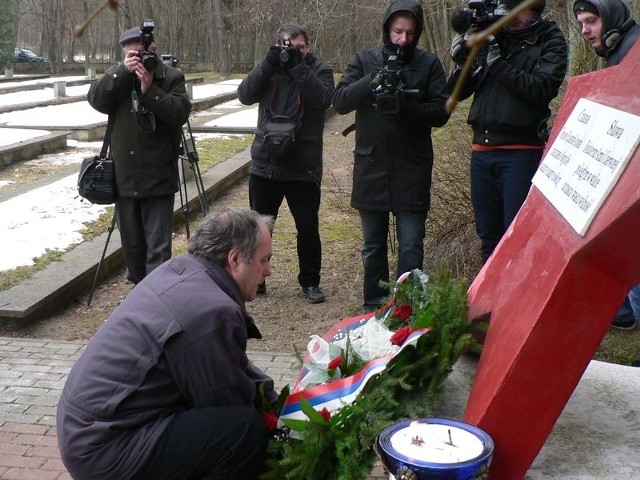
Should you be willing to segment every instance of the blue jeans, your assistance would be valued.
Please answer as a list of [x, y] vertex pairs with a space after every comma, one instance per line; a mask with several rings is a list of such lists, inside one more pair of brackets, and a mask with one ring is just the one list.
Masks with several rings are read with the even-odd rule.
[[[379, 211], [359, 210], [363, 236], [362, 256], [364, 272], [363, 295], [364, 299], [363, 306], [365, 311], [371, 311], [377, 308], [389, 295], [389, 289], [380, 285], [380, 281], [389, 283], [388, 245], [387, 240], [390, 234], [389, 212]], [[427, 211], [401, 211], [394, 213], [396, 224], [396, 234], [398, 242], [398, 263], [396, 271], [396, 277], [405, 272], [416, 268], [423, 269], [425, 226], [427, 215]]]
[[531, 180], [537, 169], [543, 152], [539, 149], [528, 149], [526, 150], [499, 150], [483, 152], [472, 152], [471, 159], [471, 194], [475, 217], [476, 231], [481, 241], [481, 250], [483, 264], [487, 260], [512, 222], [527, 196], [531, 185]]
[[637, 323], [640, 324], [640, 284], [632, 288], [629, 292], [622, 305], [616, 315], [616, 319], [630, 314], [634, 315]]

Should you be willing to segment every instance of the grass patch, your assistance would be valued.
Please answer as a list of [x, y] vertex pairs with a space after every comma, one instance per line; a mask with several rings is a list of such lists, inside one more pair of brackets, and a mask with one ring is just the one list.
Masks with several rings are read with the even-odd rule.
[[[89, 241], [100, 235], [106, 231], [111, 224], [113, 218], [114, 212], [114, 207], [110, 206], [95, 221], [89, 223], [85, 223], [85, 228], [81, 230], [83, 241]], [[72, 247], [67, 250], [69, 250], [74, 247]]]
[[197, 141], [197, 147], [200, 170], [205, 172], [214, 166], [221, 163], [235, 154], [243, 150], [249, 146], [253, 139], [253, 135], [229, 135], [204, 139]]
[[37, 272], [43, 270], [52, 262], [59, 260], [63, 254], [63, 251], [47, 249], [45, 254], [37, 258], [33, 258], [34, 264], [27, 266], [22, 266], [6, 271], [0, 272], [0, 291], [6, 290], [21, 283], [31, 277]]
[[640, 360], [640, 329], [636, 329], [632, 331], [626, 331], [611, 329], [607, 333], [594, 357], [596, 360], [625, 365], [631, 365]]

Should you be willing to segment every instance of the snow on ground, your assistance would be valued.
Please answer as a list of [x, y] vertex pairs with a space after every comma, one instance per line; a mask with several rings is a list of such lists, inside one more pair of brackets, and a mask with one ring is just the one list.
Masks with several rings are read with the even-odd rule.
[[83, 202], [77, 196], [77, 175], [71, 175], [43, 187], [38, 188], [0, 203], [0, 224], [3, 228], [2, 239], [3, 250], [0, 254], [0, 271], [32, 264], [32, 259], [41, 256], [48, 249], [66, 250], [70, 245], [82, 242], [81, 231], [85, 224], [95, 220], [107, 207]]
[[237, 80], [229, 80], [213, 84], [194, 84], [193, 89], [193, 99], [198, 100], [219, 95], [222, 94], [236, 91], [241, 80]]
[[[0, 87], [0, 105], [4, 106], [17, 105], [25, 103], [25, 93], [23, 92], [2, 93], [2, 89]], [[49, 87], [29, 91], [29, 95], [28, 102], [36, 102], [52, 100], [55, 98], [53, 88]], [[71, 86], [66, 86], [65, 89], [66, 97], [79, 96], [86, 95], [89, 89], [90, 85], [86, 84], [85, 85]]]
[[33, 108], [0, 114], [0, 125], [8, 127], [44, 127], [61, 128], [65, 127], [72, 128], [78, 128], [106, 121], [108, 116], [95, 110], [85, 101], [71, 103]]
[[[82, 241], [80, 233], [85, 224], [96, 220], [106, 207], [81, 201], [76, 189], [77, 172], [49, 184], [0, 202], [0, 217], [2, 249], [0, 253], [0, 271], [33, 264], [32, 260], [46, 253], [46, 249], [57, 249], [64, 250]], [[42, 126], [82, 126], [106, 120], [106, 116], [96, 112], [85, 101], [58, 106], [66, 108], [40, 107], [0, 115], [0, 123], [17, 124], [25, 123]], [[73, 149], [69, 151], [42, 155], [28, 162], [50, 165], [59, 165], [73, 163], [79, 165], [84, 157], [96, 154], [100, 150], [101, 142], [79, 142], [68, 139], [68, 145]], [[235, 100], [210, 109], [205, 113], [222, 115], [215, 121], [219, 125], [255, 128], [258, 107], [239, 110], [242, 106]], [[0, 147], [43, 135], [43, 130], [7, 128], [0, 128]], [[196, 140], [224, 135], [196, 133]], [[222, 88], [237, 88], [237, 81], [233, 81]], [[32, 92], [23, 92], [24, 102], [28, 102]], [[199, 88], [194, 85], [194, 95]]]
[[0, 128], [0, 146], [6, 146], [34, 139], [38, 137], [49, 135], [51, 132], [46, 130], [30, 129], [6, 128]]

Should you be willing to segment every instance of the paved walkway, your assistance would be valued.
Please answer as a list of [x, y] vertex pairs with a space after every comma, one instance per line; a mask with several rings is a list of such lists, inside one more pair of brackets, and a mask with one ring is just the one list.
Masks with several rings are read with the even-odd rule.
[[[70, 479], [59, 457], [55, 425], [55, 413], [58, 399], [72, 365], [84, 347], [86, 343], [10, 338], [0, 336], [0, 480], [55, 480]], [[277, 391], [287, 384], [294, 385], [296, 374], [292, 355], [276, 353], [250, 352], [249, 356], [254, 363], [274, 379]], [[369, 480], [386, 479], [380, 466], [376, 466]]]

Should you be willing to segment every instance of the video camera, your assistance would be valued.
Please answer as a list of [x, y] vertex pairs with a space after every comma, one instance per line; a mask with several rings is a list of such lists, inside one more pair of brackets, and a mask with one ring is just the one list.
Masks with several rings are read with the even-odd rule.
[[458, 33], [463, 34], [469, 31], [479, 31], [489, 26], [502, 17], [508, 14], [508, 10], [500, 1], [494, 0], [469, 0], [468, 4], [468, 8], [458, 9], [453, 13], [451, 20], [452, 28]]
[[410, 94], [416, 94], [420, 91], [411, 89], [405, 89], [400, 74], [400, 68], [398, 64], [398, 54], [389, 55], [382, 70], [377, 73], [370, 82], [369, 87], [373, 94], [376, 100], [374, 105], [377, 111], [382, 115], [398, 114], [399, 110], [399, 93]]
[[140, 39], [143, 49], [138, 55], [144, 67], [148, 71], [155, 71], [159, 65], [159, 60], [156, 54], [150, 51], [150, 47], [154, 40], [153, 33], [152, 33], [155, 26], [154, 21], [149, 19], [144, 19], [141, 25], [140, 32]]

